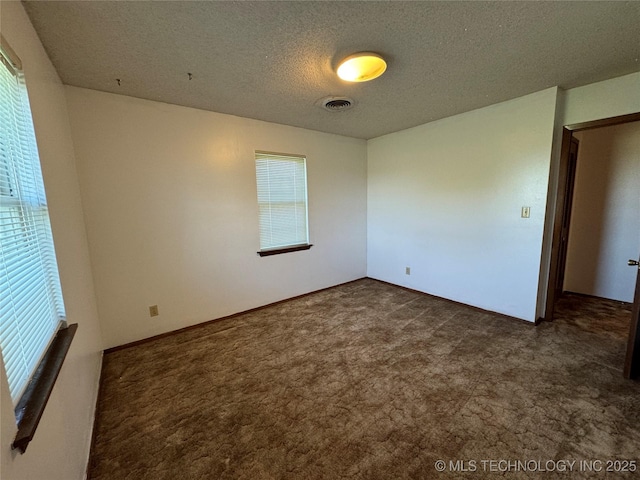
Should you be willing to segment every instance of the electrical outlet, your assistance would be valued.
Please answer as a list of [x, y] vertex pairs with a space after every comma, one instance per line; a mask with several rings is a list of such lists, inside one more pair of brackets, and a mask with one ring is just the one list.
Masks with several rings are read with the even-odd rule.
[[410, 275], [411, 274], [411, 270], [410, 267], [407, 266], [405, 269], [405, 273], [406, 275]]
[[151, 305], [153, 306], [149, 306], [149, 311], [150, 317], [158, 316], [159, 314], [158, 306], [156, 305]]

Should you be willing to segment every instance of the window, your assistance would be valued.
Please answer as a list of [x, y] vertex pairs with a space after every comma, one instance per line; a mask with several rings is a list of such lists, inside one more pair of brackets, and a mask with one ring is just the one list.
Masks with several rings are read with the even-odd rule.
[[[42, 176], [28, 98], [20, 63], [2, 37], [0, 76], [0, 347], [19, 428], [23, 416], [33, 417], [34, 413], [23, 405], [37, 382], [34, 378], [46, 376], [51, 367], [44, 362], [60, 333], [64, 325], [65, 315]], [[58, 374], [55, 370], [50, 387]]]
[[310, 248], [308, 228], [306, 167], [306, 157], [262, 152], [255, 153], [259, 215], [260, 237], [260, 248], [259, 255], [264, 256]]

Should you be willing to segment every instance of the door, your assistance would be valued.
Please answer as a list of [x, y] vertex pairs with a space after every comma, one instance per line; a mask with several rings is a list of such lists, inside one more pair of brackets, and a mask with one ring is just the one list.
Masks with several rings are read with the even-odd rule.
[[573, 139], [572, 132], [607, 126], [616, 125], [640, 120], [640, 112], [631, 114], [591, 121], [583, 123], [570, 125], [563, 127], [562, 132], [559, 172], [556, 196], [556, 201], [552, 234], [550, 260], [547, 279], [547, 285], [545, 299], [545, 308], [543, 320], [552, 321], [557, 292], [562, 292], [563, 285], [559, 280], [560, 275], [564, 281], [564, 269], [566, 257], [566, 247], [561, 261], [561, 252], [562, 234], [565, 223], [564, 213], [567, 208], [566, 197], [572, 197], [566, 190], [569, 175], [570, 153], [573, 147]]
[[567, 167], [567, 171], [565, 183], [565, 192], [562, 214], [558, 264], [555, 287], [556, 287], [555, 298], [558, 299], [563, 291], [568, 245], [568, 240], [573, 198], [577, 161], [577, 156], [579, 143], [577, 139], [572, 136]]
[[[562, 283], [558, 281], [560, 269], [564, 267], [564, 260], [566, 260], [566, 249], [563, 255], [565, 257], [560, 261], [561, 253], [562, 233], [565, 226], [564, 213], [567, 208], [566, 199], [569, 195], [566, 190], [569, 174], [569, 164], [570, 152], [573, 147], [572, 140], [572, 132], [601, 127], [621, 124], [640, 120], [640, 112], [636, 113], [571, 125], [563, 127], [556, 201], [555, 218], [553, 225], [550, 262], [547, 279], [545, 320], [552, 320], [557, 291], [562, 291]], [[628, 340], [626, 357], [623, 371], [626, 378], [640, 379], [640, 271], [638, 269], [632, 316]], [[638, 261], [630, 260], [629, 266], [638, 268]], [[561, 273], [562, 281], [565, 273]]]
[[638, 270], [631, 322], [630, 327], [624, 371], [624, 377], [635, 379], [640, 377], [640, 269], [639, 262], [634, 260], [629, 260], [629, 266], [634, 267]]
[[572, 145], [572, 131], [564, 126], [562, 134], [562, 140], [560, 158], [559, 173], [557, 188], [557, 193], [552, 236], [552, 247], [547, 286], [544, 320], [552, 321], [555, 304], [557, 297], [556, 293], [562, 289], [562, 284], [558, 285], [558, 275], [560, 263], [560, 246], [562, 235], [562, 227], [564, 223], [563, 215], [565, 208], [565, 204], [568, 171], [570, 152]]

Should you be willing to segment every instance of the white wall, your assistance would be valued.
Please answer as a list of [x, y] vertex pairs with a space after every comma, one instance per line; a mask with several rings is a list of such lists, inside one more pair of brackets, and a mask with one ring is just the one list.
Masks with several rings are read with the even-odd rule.
[[640, 112], [640, 72], [572, 89], [566, 91], [562, 123], [559, 127], [585, 122]]
[[[368, 276], [464, 303], [531, 321], [535, 320], [538, 281], [557, 89], [553, 88], [538, 93], [370, 140], [368, 147]], [[521, 219], [522, 206], [530, 206], [531, 218]], [[405, 266], [411, 266], [411, 275], [405, 275]]]
[[554, 137], [554, 144], [550, 176], [542, 260], [538, 298], [538, 316], [543, 316], [546, 306], [546, 298], [552, 250], [552, 235], [555, 218], [555, 208], [558, 184], [562, 130], [565, 126], [640, 112], [640, 72], [627, 75], [564, 91], [559, 89]]
[[627, 265], [627, 259], [637, 259], [640, 251], [640, 122], [625, 124], [579, 132], [573, 135], [580, 140], [573, 202], [564, 290], [629, 302], [633, 301], [637, 270]]
[[33, 440], [23, 456], [9, 449], [16, 433], [15, 420], [4, 367], [0, 368], [1, 421], [0, 440], [1, 476], [3, 480], [64, 480], [83, 478], [87, 463], [101, 357], [101, 340], [77, 175], [74, 162], [74, 151], [70, 135], [64, 88], [43, 49], [20, 3], [3, 1], [0, 4], [0, 30], [22, 61], [27, 83], [49, 205], [53, 233], [68, 321], [80, 325]]
[[[366, 276], [366, 141], [84, 89], [67, 86], [67, 97], [77, 158], [99, 308], [106, 348], [123, 344]], [[310, 238], [311, 250], [260, 258], [256, 253], [259, 248], [258, 214], [254, 154], [255, 149], [307, 155]], [[150, 319], [147, 306], [157, 304], [161, 315]]]
[[[364, 141], [68, 87], [66, 93], [19, 2], [0, 1], [0, 29], [24, 63], [39, 146], [68, 321], [81, 325], [35, 436], [25, 456], [9, 450], [16, 431], [5, 372], [0, 367], [0, 466], [3, 479], [80, 479], [86, 466], [100, 363], [101, 341], [94, 287], [95, 280], [107, 346], [117, 345], [366, 275], [367, 149]], [[369, 275], [484, 308], [532, 320], [543, 211], [555, 93], [554, 89], [369, 141]], [[314, 246], [310, 251], [259, 259], [255, 254], [258, 244], [253, 149], [306, 154], [309, 159], [310, 231]], [[640, 111], [640, 73], [568, 91], [562, 125]], [[85, 210], [84, 218], [71, 134], [75, 142]], [[160, 305], [160, 317], [149, 319], [147, 305]], [[522, 205], [532, 206], [530, 220], [518, 218]], [[92, 275], [84, 219], [91, 244]], [[407, 265], [412, 267], [412, 276], [403, 275]], [[70, 131], [67, 107], [74, 125]]]

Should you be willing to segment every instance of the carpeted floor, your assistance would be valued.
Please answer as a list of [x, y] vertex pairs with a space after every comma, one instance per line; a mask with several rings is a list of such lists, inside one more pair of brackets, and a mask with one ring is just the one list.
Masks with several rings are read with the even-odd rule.
[[132, 479], [303, 479], [556, 478], [630, 478], [639, 474], [606, 472], [632, 466], [623, 461], [640, 461], [640, 383], [621, 378], [630, 312], [629, 305], [569, 295], [560, 300], [557, 320], [537, 327], [368, 279], [364, 279], [277, 305], [105, 355], [90, 478], [103, 480]]

